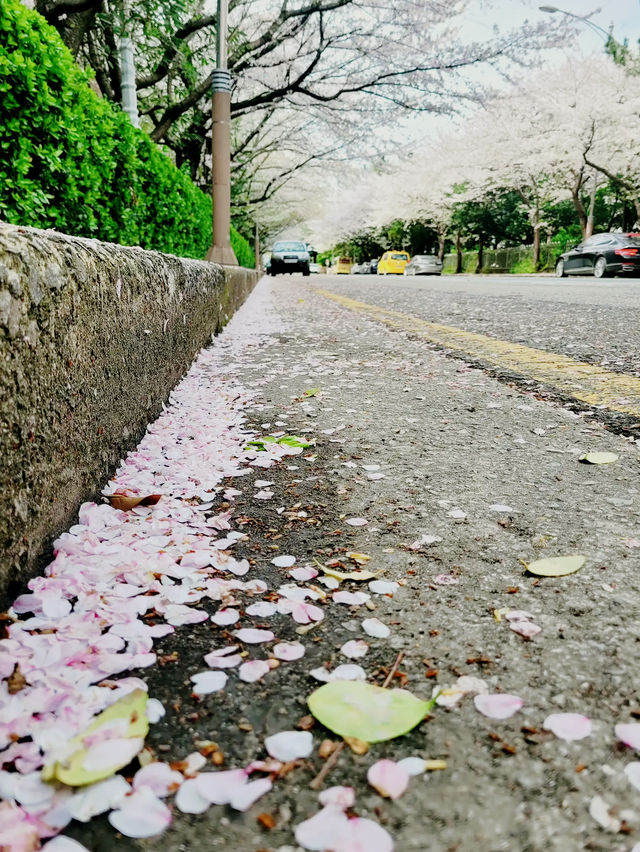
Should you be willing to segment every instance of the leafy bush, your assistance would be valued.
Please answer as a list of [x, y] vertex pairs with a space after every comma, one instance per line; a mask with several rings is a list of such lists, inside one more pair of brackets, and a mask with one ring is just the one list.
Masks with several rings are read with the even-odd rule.
[[[212, 201], [140, 130], [133, 127], [125, 114], [117, 107], [102, 99], [89, 87], [90, 77], [77, 66], [56, 31], [40, 16], [16, 0], [4, 0], [0, 5], [0, 217], [10, 223], [55, 229], [68, 233], [202, 259], [211, 245]], [[239, 264], [253, 267], [253, 252], [248, 242], [233, 230], [231, 239]]]

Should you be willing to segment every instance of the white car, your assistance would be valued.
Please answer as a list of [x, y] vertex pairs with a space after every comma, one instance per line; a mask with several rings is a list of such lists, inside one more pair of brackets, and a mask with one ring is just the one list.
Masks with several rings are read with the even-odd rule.
[[433, 255], [415, 255], [405, 267], [403, 273], [405, 276], [414, 275], [440, 275], [442, 271], [443, 262]]

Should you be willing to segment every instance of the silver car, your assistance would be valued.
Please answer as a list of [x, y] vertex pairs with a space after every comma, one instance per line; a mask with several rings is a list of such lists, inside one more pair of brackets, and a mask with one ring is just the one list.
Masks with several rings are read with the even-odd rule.
[[403, 275], [407, 276], [412, 275], [440, 275], [442, 271], [442, 261], [437, 257], [433, 255], [415, 255], [405, 267]]

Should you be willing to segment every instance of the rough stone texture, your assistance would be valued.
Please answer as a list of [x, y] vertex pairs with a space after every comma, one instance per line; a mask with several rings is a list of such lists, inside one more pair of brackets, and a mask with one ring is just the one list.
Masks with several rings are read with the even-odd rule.
[[0, 519], [0, 592], [10, 591], [38, 570], [53, 538], [72, 523], [81, 502], [94, 496], [125, 452], [137, 443], [149, 422], [155, 419], [170, 391], [189, 366], [198, 350], [221, 329], [255, 284], [255, 272], [241, 268], [226, 270], [212, 264], [40, 230], [0, 224]]

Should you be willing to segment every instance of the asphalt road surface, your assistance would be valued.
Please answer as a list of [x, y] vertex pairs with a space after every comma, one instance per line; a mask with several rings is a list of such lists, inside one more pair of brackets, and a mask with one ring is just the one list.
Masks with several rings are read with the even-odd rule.
[[[64, 830], [94, 852], [161, 849], [165, 852], [301, 852], [300, 826], [320, 810], [317, 790], [310, 787], [336, 744], [338, 760], [318, 786], [346, 785], [355, 789], [354, 813], [386, 829], [397, 852], [638, 852], [640, 841], [638, 650], [640, 646], [640, 458], [632, 424], [640, 421], [637, 341], [640, 281], [557, 281], [546, 278], [422, 278], [292, 277], [264, 279], [212, 348], [197, 392], [181, 402], [177, 440], [149, 470], [163, 470], [163, 499], [149, 513], [146, 571], [164, 570], [182, 539], [159, 534], [163, 500], [178, 512], [186, 471], [197, 478], [199, 466], [184, 462], [192, 447], [216, 456], [215, 435], [195, 416], [222, 381], [221, 413], [230, 407], [229, 424], [242, 422], [257, 435], [302, 435], [315, 445], [266, 469], [245, 457], [243, 476], [231, 474], [202, 507], [213, 539], [234, 533], [233, 556], [251, 563], [245, 579], [262, 579], [264, 592], [237, 592], [237, 623], [187, 622], [155, 643], [157, 663], [136, 672], [167, 711], [147, 735], [147, 755], [185, 770], [185, 756], [201, 750], [209, 773], [265, 759], [265, 736], [310, 725], [307, 698], [319, 685], [316, 675], [359, 664], [368, 683], [404, 687], [423, 700], [443, 691], [428, 717], [408, 733], [385, 742], [343, 748], [339, 737], [316, 721], [311, 754], [273, 774], [273, 788], [245, 812], [218, 804], [187, 814], [168, 796], [174, 822], [164, 834], [140, 840], [124, 837], [102, 815]], [[263, 676], [250, 683], [231, 667], [224, 689], [197, 697], [191, 679], [204, 669], [203, 655], [240, 644], [245, 660], [271, 660]], [[382, 797], [366, 778], [376, 761], [409, 757], [431, 761], [397, 799]], [[358, 581], [342, 580], [339, 592], [366, 592], [365, 597], [337, 595], [325, 585], [324, 568], [354, 570], [352, 553], [365, 555], [377, 579], [400, 584], [387, 594]], [[210, 567], [184, 580], [201, 610], [215, 615], [221, 603], [201, 590], [229, 575]], [[526, 566], [539, 558], [584, 556], [581, 570], [563, 577], [536, 577]], [[290, 615], [292, 578], [322, 612], [323, 618], [304, 625]], [[495, 718], [475, 692], [511, 696], [509, 718]], [[277, 665], [272, 648], [283, 640], [303, 643], [304, 657]], [[253, 645], [237, 627], [270, 629], [276, 637]], [[392, 846], [331, 843], [326, 850], [380, 852]], [[579, 462], [583, 453], [612, 452], [616, 460], [599, 466]], [[348, 657], [349, 640], [366, 641], [364, 656]], [[372, 635], [363, 623], [374, 616], [389, 628]], [[295, 556], [295, 573], [272, 559], [281, 555]], [[178, 497], [171, 497], [171, 463], [177, 466]], [[190, 436], [188, 405], [193, 403], [197, 434]], [[314, 832], [304, 849], [325, 849]], [[199, 531], [198, 548], [214, 548]], [[135, 775], [136, 762], [122, 774]]]

